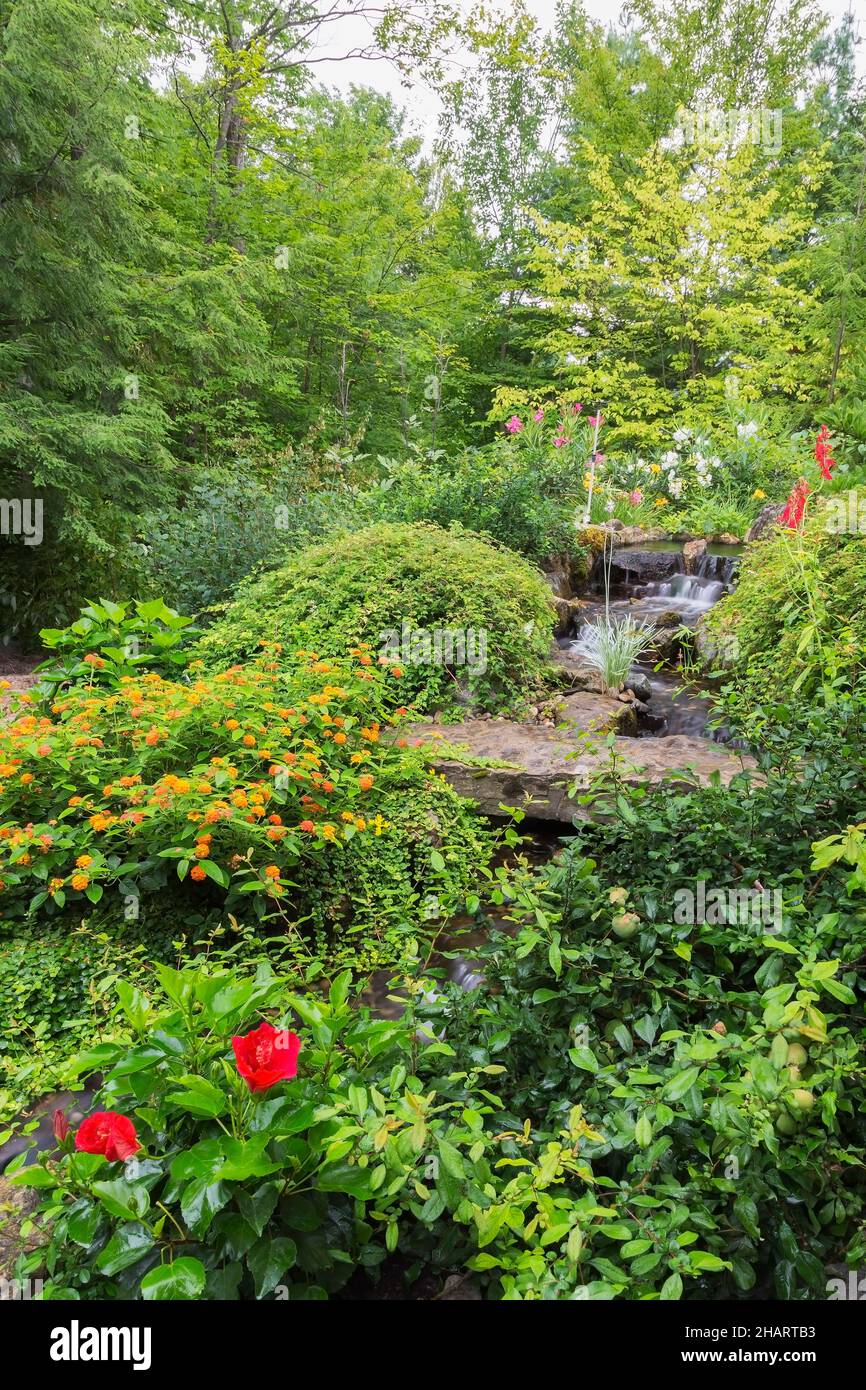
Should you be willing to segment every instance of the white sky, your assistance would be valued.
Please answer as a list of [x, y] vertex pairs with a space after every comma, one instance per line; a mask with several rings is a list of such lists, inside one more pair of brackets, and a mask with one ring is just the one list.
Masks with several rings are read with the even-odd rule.
[[[428, 143], [434, 136], [439, 112], [439, 103], [433, 91], [422, 81], [416, 81], [408, 88], [393, 67], [386, 62], [351, 60], [316, 63], [315, 71], [319, 81], [345, 92], [352, 85], [366, 85], [389, 94], [408, 112], [410, 129], [422, 134]], [[866, 73], [866, 0], [823, 0], [822, 9], [837, 23], [849, 9], [856, 15], [862, 40], [858, 53], [858, 71]], [[622, 0], [584, 0], [584, 6], [591, 17], [602, 22], [616, 22], [622, 7]], [[339, 42], [333, 45], [335, 53], [363, 43], [370, 33], [362, 22], [352, 29], [348, 23], [340, 24]], [[538, 20], [542, 28], [552, 29], [555, 17], [555, 0], [526, 0], [527, 8]], [[460, 0], [461, 6], [466, 11], [472, 8], [470, 0]]]

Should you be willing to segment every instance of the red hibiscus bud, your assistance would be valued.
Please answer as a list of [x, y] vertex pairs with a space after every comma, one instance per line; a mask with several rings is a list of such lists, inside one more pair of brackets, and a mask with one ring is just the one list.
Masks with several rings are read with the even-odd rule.
[[239, 1073], [252, 1092], [265, 1091], [281, 1081], [294, 1078], [297, 1073], [297, 1059], [302, 1046], [300, 1038], [289, 1030], [277, 1030], [267, 1021], [258, 1028], [245, 1035], [232, 1037], [232, 1044]]
[[132, 1121], [125, 1116], [112, 1112], [98, 1111], [87, 1117], [78, 1129], [75, 1142], [76, 1149], [82, 1152], [104, 1155], [108, 1161], [122, 1161], [132, 1157], [141, 1147]]
[[53, 1118], [53, 1130], [55, 1139], [58, 1145], [63, 1145], [67, 1138], [70, 1132], [70, 1124], [64, 1112], [59, 1108], [54, 1111]]

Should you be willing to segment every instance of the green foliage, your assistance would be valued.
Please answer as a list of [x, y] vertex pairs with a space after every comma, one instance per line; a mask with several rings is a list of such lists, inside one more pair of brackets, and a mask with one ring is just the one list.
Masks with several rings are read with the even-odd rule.
[[359, 498], [370, 521], [431, 522], [446, 528], [455, 525], [483, 534], [537, 562], [556, 555], [567, 555], [576, 560], [582, 555], [576, 540], [574, 521], [583, 467], [548, 450], [509, 448], [500, 444], [459, 454], [452, 460], [434, 454], [405, 460], [383, 460], [386, 472], [376, 489]]
[[82, 609], [80, 617], [66, 629], [44, 629], [39, 633], [43, 646], [59, 654], [38, 666], [40, 688], [49, 704], [59, 686], [77, 683], [116, 689], [122, 679], [146, 670], [162, 676], [176, 674], [187, 664], [188, 654], [183, 645], [200, 634], [191, 625], [192, 620], [167, 607], [161, 599], [147, 602], [135, 601], [131, 606], [104, 599], [98, 603], [92, 602]]
[[828, 506], [819, 507], [803, 532], [780, 530], [749, 547], [741, 566], [737, 587], [713, 609], [706, 620], [709, 633], [723, 654], [725, 667], [736, 684], [743, 707], [784, 702], [793, 694], [803, 703], [822, 690], [832, 693], [852, 688], [863, 674], [863, 655], [866, 650], [866, 555], [860, 534], [828, 530], [833, 514]]
[[3, 1062], [0, 1071], [0, 1116], [5, 1122], [34, 1100], [73, 1081], [69, 1063], [73, 1052], [117, 1033], [111, 1000], [119, 976], [135, 981], [145, 975], [155, 961], [169, 961], [177, 955], [171, 937], [195, 936], [204, 920], [193, 908], [183, 918], [165, 897], [152, 912], [130, 924], [116, 905], [95, 909], [83, 918], [72, 912], [43, 924], [38, 935], [20, 931], [15, 923], [0, 926], [0, 1007], [4, 1020]]
[[357, 506], [350, 490], [336, 488], [300, 491], [309, 480], [301, 469], [287, 466], [261, 481], [239, 470], [228, 480], [213, 479], [194, 486], [180, 505], [149, 514], [141, 527], [148, 538], [145, 562], [150, 588], [167, 596], [180, 610], [197, 614], [230, 598], [242, 580], [253, 570], [278, 563], [285, 553], [312, 542], [325, 532], [348, 525]]
[[[856, 803], [863, 764], [854, 727], [817, 754], [813, 767], [798, 744], [797, 771], [767, 770], [768, 780], [686, 794], [671, 786], [640, 792], [619, 781], [580, 799], [594, 802], [594, 819], [540, 876], [503, 881], [499, 895], [520, 933], [493, 931], [479, 954], [486, 987], [470, 995], [453, 991], [427, 1015], [460, 1054], [467, 1048], [478, 1062], [501, 1059], [507, 1067], [496, 1088], [506, 1107], [502, 1119], [543, 1145], [566, 1126], [576, 1096], [590, 1133], [581, 1147], [581, 1161], [592, 1174], [591, 1196], [561, 1187], [537, 1227], [515, 1223], [470, 1264], [501, 1280], [507, 1297], [671, 1298], [826, 1297], [826, 1264], [843, 1251], [853, 1265], [863, 1254], [866, 1211], [861, 1183], [851, 1180], [851, 1159], [863, 1144], [866, 1085], [861, 1061], [866, 1022], [860, 967], [866, 936], [861, 877], [862, 838], [830, 836], [811, 847], [810, 836], [844, 823]], [[779, 914], [755, 908], [755, 882], [781, 895]], [[692, 911], [702, 881], [707, 895], [720, 889], [721, 908]]]
[[[439, 1212], [456, 1201], [471, 1182], [452, 1136], [460, 1138], [462, 1102], [435, 1106], [412, 1071], [420, 1045], [405, 1024], [372, 1019], [349, 1002], [349, 973], [334, 978], [327, 998], [305, 992], [301, 981], [276, 975], [262, 963], [255, 973], [208, 966], [201, 959], [179, 971], [158, 966], [148, 992], [127, 984], [119, 995], [133, 1045], [103, 1043], [78, 1061], [82, 1071], [98, 1066], [106, 1073], [101, 1103], [133, 1117], [143, 1148], [126, 1168], [102, 1156], [67, 1151], [55, 1162], [25, 1170], [15, 1181], [38, 1187], [51, 1225], [47, 1297], [208, 1298], [326, 1298], [346, 1284], [358, 1264], [375, 1271], [399, 1239], [399, 1218], [417, 1196], [431, 1153], [444, 1155]], [[299, 1077], [251, 1094], [232, 1057], [231, 1039], [276, 1013], [279, 1020], [301, 1018], [303, 1048]], [[489, 1176], [489, 1165], [481, 1163], [476, 1184]]]
[[[321, 971], [330, 971], [345, 964], [357, 972], [395, 966], [421, 949], [476, 892], [478, 867], [489, 862], [498, 840], [487, 823], [437, 775], [431, 773], [426, 779], [407, 784], [382, 799], [381, 810], [388, 831], [354, 837], [351, 854], [332, 860], [325, 875], [316, 859], [300, 864], [294, 872], [303, 936], [297, 946], [297, 955], [309, 980], [313, 961]], [[309, 942], [305, 939], [313, 927], [316, 931]]]
[[[436, 894], [444, 914], [458, 909], [468, 883], [468, 865], [487, 861], [493, 838], [475, 826], [465, 804], [424, 766], [421, 752], [388, 737], [385, 688], [392, 679], [358, 649], [358, 665], [303, 660], [275, 675], [273, 662], [189, 682], [163, 680], [153, 672], [119, 678], [117, 689], [79, 684], [62, 691], [46, 716], [35, 717], [28, 696], [0, 730], [3, 778], [0, 794], [0, 890], [4, 915], [37, 926], [70, 908], [85, 911], [105, 899], [146, 911], [153, 896], [174, 885], [180, 903], [220, 906], [296, 937], [297, 950], [308, 960], [316, 954], [306, 937], [338, 927], [366, 928], [379, 939], [378, 959], [400, 956], [400, 935], [414, 936], [421, 926], [419, 903]], [[365, 848], [365, 841], [406, 840], [401, 846]], [[399, 814], [395, 825], [383, 813], [385, 797]]]
[[123, 139], [125, 118], [140, 108], [138, 85], [148, 49], [134, 9], [97, 0], [6, 0], [0, 32], [0, 107], [9, 114], [3, 130], [0, 176], [4, 242], [11, 251], [0, 280], [0, 310], [4, 326], [0, 371], [5, 384], [0, 403], [0, 474], [3, 496], [42, 500], [44, 507], [42, 544], [2, 546], [0, 584], [16, 605], [9, 630], [29, 635], [41, 624], [71, 615], [84, 593], [128, 573], [133, 509], [158, 496], [166, 484], [168, 419], [159, 401], [144, 392], [132, 399], [136, 327], [129, 314], [130, 263], [146, 258], [146, 235], [130, 165], [130, 141]]
[[[541, 576], [523, 560], [469, 533], [426, 525], [381, 524], [293, 554], [283, 566], [243, 585], [235, 602], [199, 643], [199, 655], [211, 666], [243, 660], [264, 641], [278, 641], [288, 648], [306, 648], [327, 655], [364, 640], [400, 672], [400, 698], [420, 709], [456, 709], [462, 699], [491, 711], [516, 705], [536, 681], [549, 651], [552, 614], [549, 592]], [[435, 661], [424, 655], [424, 633], [431, 652], [431, 634], [438, 630], [463, 635], [466, 663]], [[486, 656], [472, 660], [471, 641], [486, 641]], [[420, 633], [421, 659], [413, 659], [411, 644]], [[411, 635], [409, 653], [403, 653], [403, 625]]]

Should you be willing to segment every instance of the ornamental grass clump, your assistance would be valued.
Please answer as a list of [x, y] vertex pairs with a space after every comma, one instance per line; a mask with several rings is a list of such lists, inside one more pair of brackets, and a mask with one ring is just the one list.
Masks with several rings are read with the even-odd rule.
[[582, 652], [588, 665], [598, 673], [604, 689], [620, 690], [636, 661], [653, 644], [654, 628], [627, 615], [619, 620], [607, 614], [600, 618], [582, 634], [581, 641]]

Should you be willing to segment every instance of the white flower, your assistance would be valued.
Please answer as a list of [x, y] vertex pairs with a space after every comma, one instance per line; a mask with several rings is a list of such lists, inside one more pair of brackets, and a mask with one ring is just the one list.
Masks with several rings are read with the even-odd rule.
[[663, 456], [662, 461], [662, 465], [665, 469], [669, 469], [675, 466], [679, 461], [678, 454], [674, 451], [668, 451]]
[[673, 439], [678, 443], [685, 442], [690, 437], [690, 432], [684, 428], [679, 428], [674, 432]]
[[614, 512], [615, 508], [615, 503], [613, 500], [609, 500], [606, 505], [606, 510], [609, 514]]
[[758, 433], [758, 424], [754, 421], [750, 421], [745, 423], [738, 423], [737, 427], [737, 433], [740, 438], [745, 439], [751, 439]]

